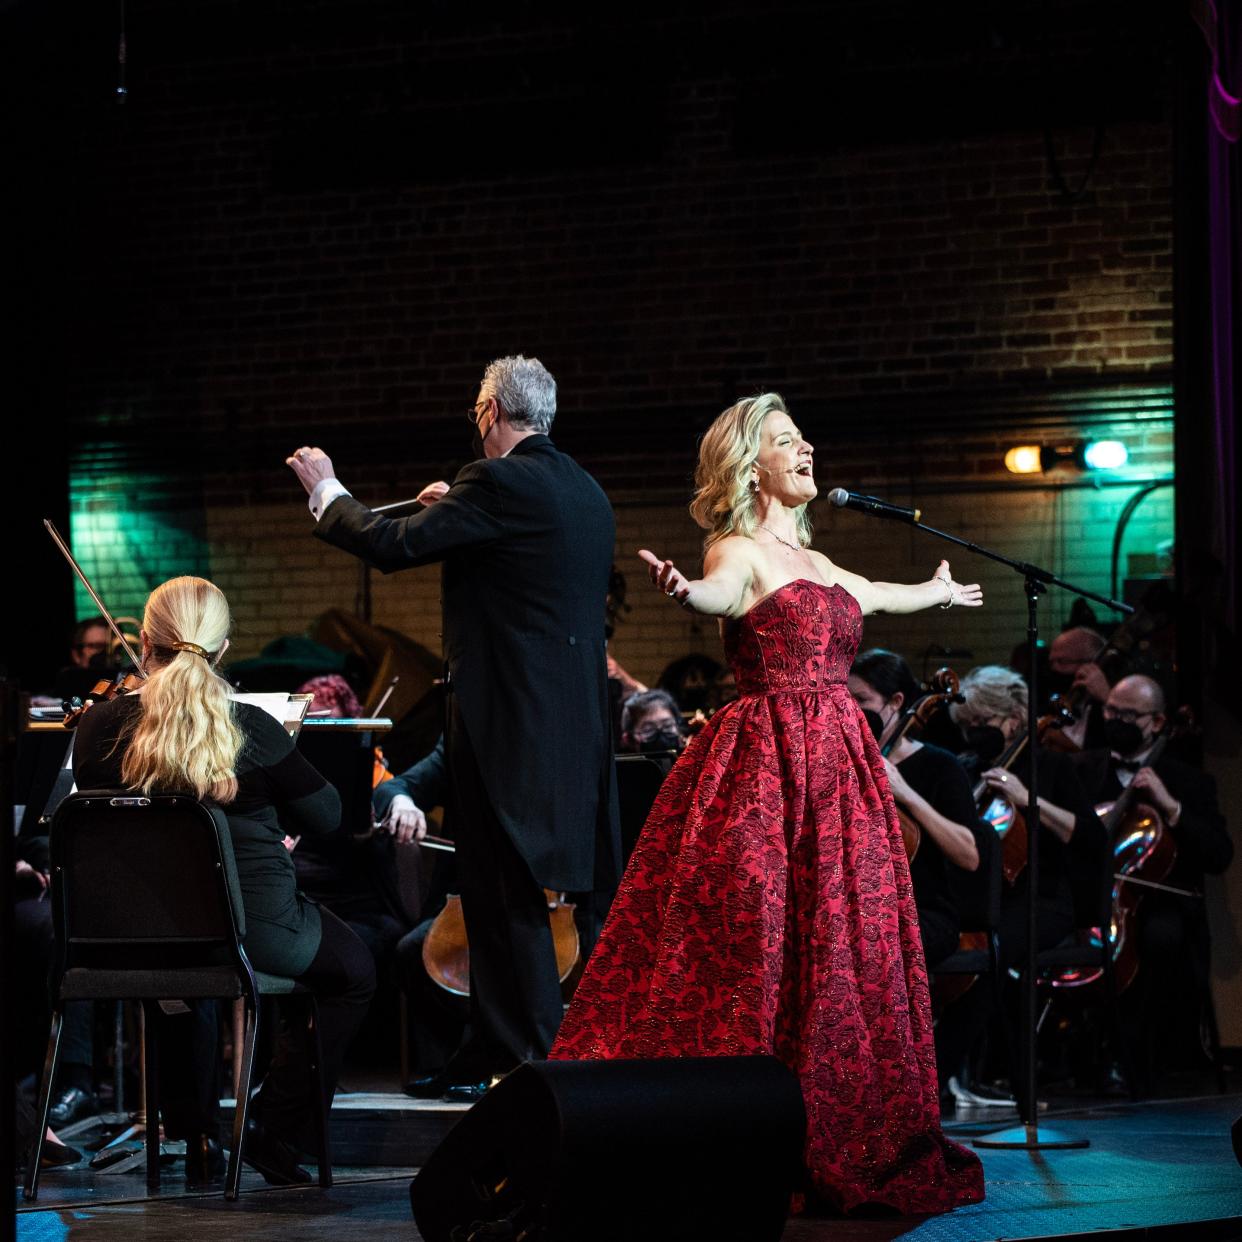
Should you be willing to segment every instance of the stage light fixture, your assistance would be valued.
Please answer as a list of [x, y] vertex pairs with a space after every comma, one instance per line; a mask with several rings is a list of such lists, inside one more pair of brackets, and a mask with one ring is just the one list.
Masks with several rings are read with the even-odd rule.
[[1004, 455], [1004, 465], [1009, 472], [1022, 475], [1048, 472], [1060, 465], [1070, 465], [1080, 470], [1112, 470], [1124, 466], [1129, 458], [1126, 446], [1121, 441], [1113, 440], [1090, 441], [1079, 440], [1053, 444], [1033, 445], [1029, 444], [1013, 446]]

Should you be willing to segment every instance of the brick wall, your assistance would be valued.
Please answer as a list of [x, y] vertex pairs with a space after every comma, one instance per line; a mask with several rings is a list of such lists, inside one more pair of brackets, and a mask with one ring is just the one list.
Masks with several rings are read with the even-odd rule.
[[[234, 655], [245, 659], [281, 633], [301, 632], [326, 607], [354, 608], [359, 588], [358, 563], [311, 537], [312, 520], [291, 487], [283, 501], [207, 505], [202, 530], [185, 528], [205, 511], [163, 512], [155, 519], [118, 521], [118, 507], [133, 504], [128, 493], [96, 494], [74, 522], [81, 558], [117, 611], [140, 612], [143, 592], [162, 578], [184, 572], [206, 573], [227, 592], [235, 613]], [[842, 453], [819, 441], [820, 470], [832, 469], [841, 481], [923, 509], [927, 523], [1046, 567], [1088, 589], [1108, 595], [1112, 537], [1121, 508], [1146, 480], [1171, 475], [1168, 421], [1108, 424], [1109, 433], [1127, 442], [1131, 463], [1092, 486], [1073, 471], [1059, 471], [1033, 483], [1007, 475], [1000, 464], [1005, 446], [1028, 437], [1000, 432], [977, 438], [967, 454], [959, 437], [919, 441], [919, 448], [936, 467], [934, 477], [912, 467], [897, 471], [863, 444]], [[1004, 661], [1025, 635], [1026, 615], [1021, 580], [1012, 571], [949, 547], [908, 527], [833, 508], [821, 500], [815, 505], [816, 546], [846, 568], [879, 580], [916, 581], [928, 577], [943, 554], [960, 580], [984, 584], [985, 608], [868, 619], [865, 642], [901, 649], [916, 668], [941, 662], [928, 646], [971, 649], [975, 656], [949, 661], [961, 671], [978, 662]], [[684, 498], [651, 503], [636, 493], [615, 492], [618, 563], [629, 580], [629, 608], [614, 636], [613, 653], [635, 676], [651, 682], [671, 659], [690, 650], [722, 656], [715, 622], [686, 613], [649, 588], [635, 550], [647, 545], [695, 573], [700, 563], [701, 533], [688, 516]], [[439, 571], [432, 567], [372, 577], [374, 621], [402, 630], [435, 651], [440, 650]], [[1119, 579], [1157, 572], [1168, 560], [1162, 549], [1173, 537], [1172, 489], [1157, 490], [1133, 513], [1122, 548]], [[1040, 611], [1044, 633], [1051, 639], [1065, 621], [1073, 598], [1054, 589]]]
[[[924, 501], [930, 519], [1104, 587], [1111, 525], [1127, 489], [1022, 491], [996, 465], [1006, 444], [1118, 426], [1140, 447], [1133, 478], [1171, 474], [1167, 389], [1171, 362], [1171, 153], [1157, 73], [1135, 73], [1110, 99], [1097, 162], [1076, 199], [1053, 186], [1042, 125], [1070, 182], [1087, 171], [1096, 112], [1069, 86], [1055, 115], [1034, 112], [1038, 5], [1016, 6], [1010, 27], [985, 36], [956, 15], [905, 12], [907, 42], [878, 37], [860, 5], [820, 19], [793, 4], [723, 6], [711, 20], [634, 14], [597, 28], [488, 10], [418, 16], [403, 5], [314, 3], [293, 13], [201, 0], [177, 10], [142, 0], [130, 4], [129, 103], [110, 108], [102, 81], [111, 33], [77, 52], [102, 58], [71, 106], [76, 131], [65, 155], [75, 183], [68, 411], [75, 458], [74, 529], [84, 540], [83, 559], [129, 612], [160, 577], [205, 565], [237, 608], [239, 656], [356, 596], [357, 568], [314, 541], [283, 456], [299, 442], [324, 444], [361, 497], [379, 502], [406, 496], [461, 464], [468, 408], [483, 362], [501, 351], [538, 352], [560, 382], [559, 440], [597, 473], [618, 506], [620, 555], [635, 606], [616, 636], [617, 654], [645, 678], [686, 648], [716, 649], [715, 634], [642, 591], [632, 547], [652, 541], [692, 564], [700, 542], [684, 511], [697, 433], [738, 394], [778, 388], [819, 446], [822, 480]], [[980, 569], [990, 602], [982, 614], [874, 620], [867, 636], [917, 653], [933, 640], [999, 659], [1021, 636], [1022, 597], [998, 570]], [[822, 546], [871, 577], [923, 577], [940, 555], [930, 542], [854, 514], [819, 514]], [[375, 578], [374, 617], [438, 646], [436, 571]], [[1138, 511], [1128, 546], [1150, 557], [1172, 526], [1168, 490]], [[1057, 54], [1081, 69], [1075, 5], [1059, 5]], [[893, 73], [918, 63], [921, 104], [885, 104]], [[1131, 68], [1159, 56], [1141, 22], [1120, 32]], [[1137, 421], [1149, 393], [1164, 392], [1156, 420]], [[1057, 622], [1068, 604], [1054, 596], [1046, 611]]]

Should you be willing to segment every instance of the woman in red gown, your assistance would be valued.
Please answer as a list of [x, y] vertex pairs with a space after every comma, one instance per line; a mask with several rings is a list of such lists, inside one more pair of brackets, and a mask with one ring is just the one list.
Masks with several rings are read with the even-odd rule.
[[812, 1199], [842, 1210], [878, 1203], [905, 1213], [942, 1212], [984, 1197], [979, 1160], [942, 1135], [927, 979], [901, 834], [879, 751], [845, 684], [866, 613], [980, 604], [979, 587], [956, 584], [943, 561], [932, 579], [917, 586], [868, 582], [810, 550], [806, 506], [815, 495], [811, 454], [778, 395], [768, 394], [735, 404], [717, 419], [702, 442], [692, 514], [708, 530], [704, 578], [689, 581], [672, 564], [644, 551], [655, 584], [686, 607], [718, 617], [740, 697], [712, 717], [676, 764], [661, 790], [550, 1056], [560, 1059], [775, 1054], [800, 1077], [808, 1120], [805, 1156]]

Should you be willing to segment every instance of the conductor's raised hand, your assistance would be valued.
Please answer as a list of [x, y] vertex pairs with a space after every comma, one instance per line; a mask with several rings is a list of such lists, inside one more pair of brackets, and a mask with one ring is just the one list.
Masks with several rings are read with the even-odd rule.
[[689, 581], [676, 568], [671, 560], [662, 560], [649, 550], [640, 548], [638, 555], [647, 565], [651, 582], [666, 595], [676, 599], [679, 603], [686, 604], [690, 593]]
[[944, 585], [948, 592], [948, 599], [941, 606], [945, 608], [953, 606], [976, 607], [982, 606], [982, 589], [978, 583], [966, 585], [956, 582], [952, 577], [948, 560], [942, 560], [932, 578]]
[[303, 446], [286, 458], [286, 462], [293, 470], [309, 496], [315, 488], [323, 480], [336, 477], [331, 459], [319, 447]]
[[448, 492], [450, 485], [443, 480], [431, 483], [419, 492], [415, 499], [421, 506], [428, 507], [440, 499]]

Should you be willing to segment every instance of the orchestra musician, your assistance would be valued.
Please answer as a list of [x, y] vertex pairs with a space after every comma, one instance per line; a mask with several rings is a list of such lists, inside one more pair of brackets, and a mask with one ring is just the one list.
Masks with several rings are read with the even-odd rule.
[[[286, 832], [326, 834], [337, 828], [340, 796], [303, 757], [282, 725], [258, 707], [231, 701], [229, 685], [215, 670], [228, 645], [229, 608], [221, 590], [202, 578], [182, 577], [163, 583], [147, 600], [141, 635], [141, 664], [148, 675], [140, 690], [90, 707], [77, 726], [73, 772], [79, 788], [188, 791], [219, 805], [226, 814], [246, 917], [245, 950], [256, 970], [295, 978], [317, 995], [324, 1076], [331, 1101], [346, 1047], [364, 1017], [376, 984], [370, 952], [343, 922], [304, 898], [297, 888], [293, 863], [284, 843]], [[161, 1045], [161, 1097], [167, 1134], [187, 1142], [187, 1176], [208, 1178], [224, 1167], [218, 1141], [216, 1071], [218, 1030], [213, 1002], [193, 1002], [190, 1014], [171, 1017], [153, 1009]], [[297, 1153], [317, 1149], [305, 1084], [313, 1074], [313, 1055], [304, 1036], [285, 1030], [252, 1108], [243, 1155], [273, 1185], [310, 1181]]]
[[1110, 683], [1098, 660], [1107, 645], [1103, 636], [1097, 631], [1085, 626], [1073, 626], [1059, 633], [1049, 646], [1046, 690], [1060, 702], [1067, 695], [1074, 695], [1080, 702], [1076, 720], [1063, 724], [1062, 731], [1068, 740], [1080, 749], [1100, 744], [1102, 740], [1102, 726], [1100, 708], [1108, 695]]
[[1106, 745], [1071, 758], [1088, 796], [1097, 804], [1114, 802], [1128, 786], [1141, 791], [1141, 798], [1159, 814], [1176, 847], [1176, 861], [1158, 889], [1142, 888], [1135, 925], [1139, 969], [1134, 984], [1119, 998], [1122, 1068], [1133, 1095], [1148, 1095], [1159, 1072], [1173, 1066], [1199, 1045], [1198, 1026], [1209, 984], [1210, 936], [1202, 894], [1205, 875], [1223, 873], [1234, 854], [1211, 776], [1166, 753], [1149, 763], [1154, 746], [1168, 724], [1165, 694], [1158, 681], [1144, 675], [1130, 675], [1113, 686], [1102, 709]]
[[[978, 820], [969, 780], [952, 753], [909, 736], [902, 737], [883, 757], [895, 801], [917, 824], [922, 835], [909, 866], [925, 955], [929, 968], [958, 949], [960, 918], [950, 867], [973, 873], [980, 861], [972, 825]], [[923, 693], [904, 659], [893, 652], [875, 648], [858, 655], [849, 672], [848, 687], [864, 713], [874, 713], [879, 722], [878, 741], [882, 750], [897, 732], [905, 709], [911, 707]]]
[[[1038, 844], [1037, 949], [1050, 949], [1071, 935], [1083, 910], [1090, 910], [1097, 899], [1105, 845], [1102, 827], [1068, 757], [1037, 746], [1036, 757], [1040, 795], [1040, 832]], [[1024, 816], [1030, 807], [1026, 781], [1029, 769], [1023, 741], [1027, 730], [1028, 686], [1022, 675], [998, 665], [974, 668], [959, 684], [963, 701], [949, 708], [972, 750], [992, 764], [982, 772], [980, 811], [999, 796]], [[974, 987], [944, 1013], [937, 1043], [942, 1082], [958, 1075], [992, 1017], [992, 989]], [[1027, 908], [1029, 877], [1024, 866], [1013, 883], [1004, 885], [998, 937], [1001, 973], [1024, 964], [1027, 952]], [[977, 1085], [969, 1089], [986, 1100]]]

